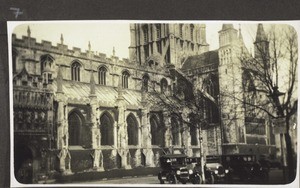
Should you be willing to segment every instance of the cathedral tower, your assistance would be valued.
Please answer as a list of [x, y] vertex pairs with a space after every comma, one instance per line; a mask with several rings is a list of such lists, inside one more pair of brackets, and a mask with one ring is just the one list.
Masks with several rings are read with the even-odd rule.
[[203, 24], [164, 24], [159, 23], [159, 24], [130, 24], [131, 44], [129, 48], [129, 54], [130, 60], [135, 62], [140, 65], [153, 66], [164, 66], [164, 64], [173, 64], [176, 68], [180, 68], [187, 56], [192, 55], [200, 54], [209, 50], [209, 46], [206, 41], [206, 26]]
[[225, 153], [236, 153], [240, 151], [238, 145], [245, 142], [244, 118], [244, 114], [243, 103], [239, 100], [243, 98], [242, 93], [242, 73], [240, 56], [241, 54], [242, 48], [241, 44], [243, 44], [242, 37], [238, 32], [233, 26], [233, 24], [223, 24], [222, 29], [219, 33], [219, 42], [220, 46], [219, 51], [219, 58], [220, 62], [219, 67], [220, 101], [221, 113], [221, 119], [223, 132], [223, 147]]

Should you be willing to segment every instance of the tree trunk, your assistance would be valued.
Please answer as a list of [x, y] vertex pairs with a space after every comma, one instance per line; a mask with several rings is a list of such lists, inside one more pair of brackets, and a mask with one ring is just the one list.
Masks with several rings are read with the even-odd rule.
[[285, 135], [286, 148], [287, 154], [287, 158], [288, 174], [288, 183], [292, 182], [295, 178], [295, 173], [294, 156], [292, 145], [291, 138], [289, 132], [289, 119], [287, 116], [286, 121], [286, 127], [287, 129]]

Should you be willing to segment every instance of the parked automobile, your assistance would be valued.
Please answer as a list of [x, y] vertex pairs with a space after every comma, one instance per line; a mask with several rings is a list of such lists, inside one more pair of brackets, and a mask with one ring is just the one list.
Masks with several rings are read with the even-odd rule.
[[209, 163], [207, 162], [205, 166], [206, 166], [207, 170], [211, 171], [213, 175], [215, 183], [228, 183], [230, 179], [229, 177], [230, 173], [229, 175], [229, 170], [224, 168], [222, 164], [218, 163]]
[[190, 175], [193, 172], [187, 169], [187, 165], [186, 160], [187, 156], [182, 154], [167, 154], [169, 155], [164, 155], [160, 157], [160, 164], [161, 170], [158, 175], [158, 178], [161, 184], [168, 183], [172, 184], [176, 184], [179, 182], [183, 183], [181, 184], [185, 184], [189, 181]]
[[187, 167], [189, 171], [189, 179], [191, 183], [196, 184], [202, 184], [203, 182], [201, 174], [202, 173], [201, 166], [200, 158], [187, 157]]
[[210, 184], [214, 184], [215, 182], [215, 175], [213, 170], [209, 168], [205, 165], [204, 166], [204, 173], [205, 181], [203, 181], [202, 176], [201, 162], [201, 158], [199, 157], [188, 157], [187, 159], [188, 169], [192, 169], [193, 171], [194, 172], [190, 175], [190, 179], [192, 183], [197, 182], [198, 182], [198, 178], [200, 178], [200, 183]]
[[[255, 179], [262, 181], [267, 181], [269, 176], [269, 173], [267, 169], [262, 167], [262, 166], [258, 161], [256, 158], [256, 155], [238, 154], [232, 154], [228, 155], [222, 155], [218, 156], [221, 164], [225, 167], [223, 168], [229, 169], [229, 173], [230, 173], [232, 178], [236, 178], [236, 177], [243, 181], [251, 182]], [[210, 157], [212, 156], [207, 156]]]

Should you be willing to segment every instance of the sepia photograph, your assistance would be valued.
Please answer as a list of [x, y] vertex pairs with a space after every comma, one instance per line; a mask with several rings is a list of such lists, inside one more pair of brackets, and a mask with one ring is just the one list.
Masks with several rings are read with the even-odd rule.
[[298, 62], [298, 46], [299, 22], [213, 21], [111, 21], [30, 21], [8, 22], [10, 102], [11, 170], [11, 185], [17, 187], [27, 187], [47, 185], [54, 186], [110, 186], [123, 185], [169, 187], [175, 184], [188, 187], [245, 185], [250, 186], [299, 185], [299, 157], [297, 152]]

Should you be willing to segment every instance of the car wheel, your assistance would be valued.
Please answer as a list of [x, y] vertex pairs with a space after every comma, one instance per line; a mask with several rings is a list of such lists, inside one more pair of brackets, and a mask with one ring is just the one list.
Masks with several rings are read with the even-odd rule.
[[162, 176], [161, 172], [158, 174], [158, 178], [160, 182], [160, 184], [164, 184], [164, 180], [162, 180]]
[[196, 174], [198, 175], [194, 175], [196, 176], [194, 177], [192, 183], [195, 184], [201, 184], [201, 179], [200, 175]]
[[169, 178], [168, 179], [170, 184], [177, 184], [177, 179], [175, 175], [169, 175]]
[[215, 179], [213, 175], [212, 174], [210, 175], [206, 178], [206, 183], [209, 184], [214, 184], [215, 183]]

